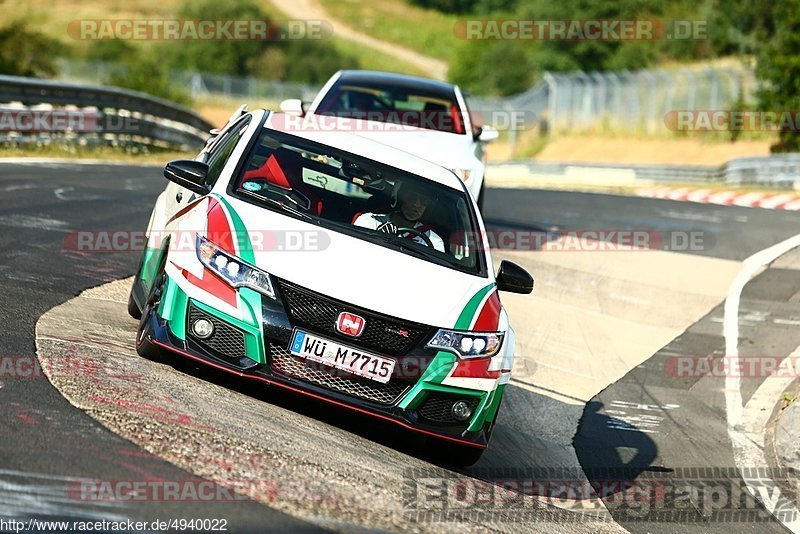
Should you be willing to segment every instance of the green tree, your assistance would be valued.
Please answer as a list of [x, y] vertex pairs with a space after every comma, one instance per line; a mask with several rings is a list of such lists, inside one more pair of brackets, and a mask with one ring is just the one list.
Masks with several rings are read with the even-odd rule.
[[[248, 65], [262, 54], [267, 43], [263, 41], [250, 40], [232, 41], [215, 41], [188, 40], [164, 44], [174, 68], [212, 73], [242, 75], [248, 74]], [[255, 0], [189, 0], [183, 4], [178, 13], [179, 18], [193, 20], [265, 20], [270, 17]]]
[[16, 21], [3, 28], [0, 28], [0, 74], [45, 78], [54, 76], [57, 71], [55, 59], [65, 51], [64, 45], [39, 32], [29, 29], [24, 22]]
[[494, 95], [505, 96], [527, 90], [538, 78], [540, 71], [532, 62], [529, 54], [526, 50], [526, 44], [515, 41], [474, 41], [466, 41], [459, 46], [456, 61], [452, 62], [447, 77], [454, 83], [461, 85], [474, 94]]
[[[774, 36], [758, 53], [757, 75], [764, 84], [758, 95], [760, 108], [767, 110], [800, 110], [800, 0], [785, 0], [776, 5], [774, 22], [775, 26]], [[796, 130], [780, 132], [779, 142], [771, 147], [772, 152], [781, 152], [800, 151], [800, 135]]]
[[179, 104], [187, 106], [191, 104], [191, 98], [183, 89], [176, 85], [170, 76], [168, 67], [157, 54], [149, 54], [143, 53], [130, 56], [124, 64], [125, 68], [110, 75], [107, 81], [109, 85], [116, 86], [142, 92], [172, 101]]

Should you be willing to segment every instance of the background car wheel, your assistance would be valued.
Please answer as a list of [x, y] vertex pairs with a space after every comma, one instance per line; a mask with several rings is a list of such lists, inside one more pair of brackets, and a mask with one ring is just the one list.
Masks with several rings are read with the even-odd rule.
[[428, 438], [427, 443], [427, 451], [433, 461], [438, 464], [466, 467], [474, 464], [479, 460], [485, 449], [465, 445], [461, 445], [434, 438]]

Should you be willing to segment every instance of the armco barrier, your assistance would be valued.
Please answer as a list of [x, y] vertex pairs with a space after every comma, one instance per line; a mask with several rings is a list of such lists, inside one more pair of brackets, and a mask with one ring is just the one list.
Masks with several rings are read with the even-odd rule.
[[[193, 111], [165, 100], [134, 91], [113, 87], [0, 75], [0, 107], [4, 110], [36, 110], [40, 112], [44, 109], [76, 110], [93, 114], [96, 126], [92, 132], [46, 131], [36, 131], [36, 137], [69, 140], [82, 140], [89, 143], [122, 143], [150, 145], [181, 150], [201, 147], [209, 136], [208, 132], [213, 126]], [[12, 142], [30, 139], [32, 132], [25, 132], [8, 125], [6, 121], [0, 128], [0, 142]]]
[[779, 189], [800, 189], [800, 152], [767, 156], [735, 158], [719, 166], [690, 166], [686, 165], [597, 163], [541, 162], [530, 160], [513, 161], [491, 164], [492, 173], [500, 179], [505, 169], [518, 178], [523, 176], [536, 177], [547, 177], [551, 180], [563, 179], [564, 183], [581, 182], [593, 183], [601, 181], [603, 177], [611, 177], [620, 182], [608, 185], [635, 185], [639, 182], [692, 183], [703, 185], [755, 186]]

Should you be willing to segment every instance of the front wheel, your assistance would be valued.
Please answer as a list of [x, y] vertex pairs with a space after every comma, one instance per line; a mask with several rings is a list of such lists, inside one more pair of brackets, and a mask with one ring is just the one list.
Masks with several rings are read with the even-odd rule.
[[135, 301], [133, 297], [132, 292], [129, 296], [128, 305], [128, 312], [130, 316], [134, 319], [140, 320], [142, 316], [142, 313]]
[[147, 297], [147, 299], [142, 311], [136, 340], [136, 349], [138, 354], [143, 357], [155, 361], [163, 361], [166, 359], [164, 351], [149, 340], [148, 335], [152, 318], [158, 308], [163, 293], [163, 289], [166, 282], [166, 274], [164, 271], [164, 263], [163, 261], [156, 276], [155, 275], [153, 286]]

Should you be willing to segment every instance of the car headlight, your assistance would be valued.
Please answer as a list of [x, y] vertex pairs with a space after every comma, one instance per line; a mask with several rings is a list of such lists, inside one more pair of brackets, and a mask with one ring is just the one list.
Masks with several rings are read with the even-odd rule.
[[276, 298], [271, 278], [269, 274], [245, 262], [241, 259], [223, 250], [213, 242], [198, 234], [196, 245], [198, 258], [204, 266], [219, 276], [225, 281], [235, 288], [247, 287], [273, 299]]
[[453, 168], [449, 169], [458, 176], [462, 181], [466, 182], [470, 178], [471, 174], [471, 169]]
[[483, 332], [469, 332], [440, 329], [427, 344], [427, 348], [432, 348], [446, 351], [454, 353], [463, 359], [490, 357], [497, 353], [502, 343], [503, 333]]

